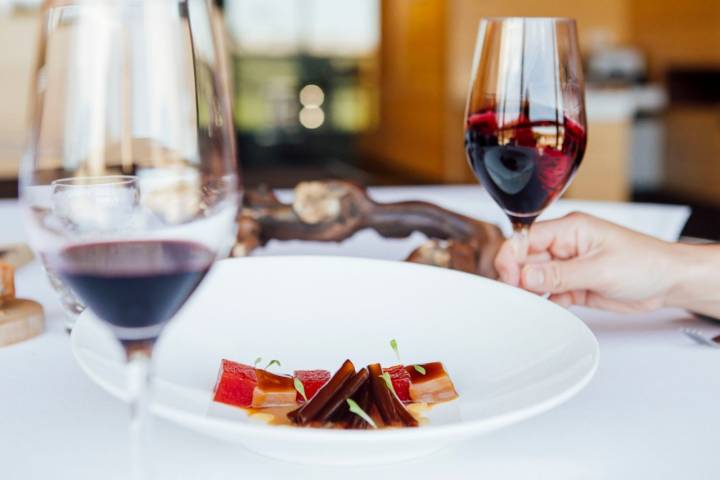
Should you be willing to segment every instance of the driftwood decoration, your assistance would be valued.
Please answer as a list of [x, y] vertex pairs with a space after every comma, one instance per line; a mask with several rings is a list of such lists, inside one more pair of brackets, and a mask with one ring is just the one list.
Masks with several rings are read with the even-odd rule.
[[243, 256], [272, 239], [341, 242], [363, 229], [372, 228], [385, 238], [405, 238], [417, 230], [430, 238], [408, 256], [407, 261], [456, 269], [493, 278], [497, 276], [493, 264], [494, 257], [504, 237], [496, 226], [442, 208], [430, 203], [418, 201], [379, 203], [372, 200], [364, 189], [348, 181], [313, 181], [299, 183], [295, 188], [295, 196], [292, 204], [281, 203], [270, 189], [263, 187], [246, 192], [241, 212], [238, 219], [239, 227], [237, 240], [233, 256]]

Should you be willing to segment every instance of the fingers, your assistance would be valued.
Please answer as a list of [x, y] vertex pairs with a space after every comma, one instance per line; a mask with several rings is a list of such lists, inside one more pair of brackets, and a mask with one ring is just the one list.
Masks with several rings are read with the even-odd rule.
[[528, 255], [524, 264], [542, 263], [551, 261], [553, 258], [549, 252], [540, 252], [538, 253], [533, 253]]
[[529, 237], [529, 254], [526, 260], [521, 264], [518, 260], [512, 240], [505, 241], [499, 250], [495, 260], [495, 267], [501, 280], [513, 286], [521, 286], [521, 270], [522, 264], [542, 263], [553, 259], [569, 259], [589, 251], [590, 245], [588, 239], [592, 237], [590, 225], [593, 217], [583, 214], [573, 213], [559, 219], [536, 223], [530, 228]]
[[540, 222], [533, 225], [530, 230], [529, 239], [529, 252], [534, 253], [547, 251], [555, 258], [565, 259], [574, 257], [586, 252], [590, 249], [593, 217], [585, 214], [574, 212], [558, 219]]
[[571, 307], [569, 306], [575, 305], [573, 301], [572, 296], [569, 292], [558, 294], [554, 294], [549, 296], [547, 299], [562, 306], [566, 308]]
[[548, 262], [533, 264], [528, 264], [523, 267], [520, 273], [519, 285], [528, 290], [538, 293], [560, 294], [578, 290], [593, 290], [596, 286], [594, 270], [589, 260], [575, 258], [570, 260], [556, 260]]
[[588, 292], [583, 290], [575, 290], [577, 291], [565, 292], [557, 294], [553, 294], [549, 296], [549, 300], [554, 302], [566, 308], [575, 305], [583, 306], [586, 305], [588, 297]]
[[621, 313], [631, 313], [651, 311], [661, 307], [662, 303], [661, 299], [653, 298], [641, 301], [629, 302], [615, 300], [596, 293], [583, 290], [579, 291], [573, 291], [550, 295], [549, 300], [566, 308], [573, 306], [582, 306]]
[[[509, 239], [501, 247], [495, 259], [495, 267], [502, 281], [514, 286], [519, 286], [519, 277], [521, 265], [517, 262], [517, 258]], [[547, 252], [538, 252], [540, 253], [529, 254], [525, 260], [525, 264], [543, 263], [552, 260], [551, 255]]]
[[519, 286], [520, 270], [520, 266], [517, 261], [513, 247], [510, 241], [505, 241], [500, 248], [496, 256], [494, 264], [499, 276], [500, 280], [510, 285], [515, 286]]

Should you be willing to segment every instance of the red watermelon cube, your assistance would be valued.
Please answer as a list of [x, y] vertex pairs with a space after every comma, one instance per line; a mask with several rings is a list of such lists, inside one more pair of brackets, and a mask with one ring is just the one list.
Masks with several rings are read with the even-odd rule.
[[214, 391], [214, 401], [240, 407], [251, 407], [253, 399], [253, 393], [257, 384], [257, 378], [255, 368], [251, 366], [237, 363], [223, 358]]
[[384, 368], [383, 371], [389, 373], [395, 392], [401, 402], [410, 402], [410, 397], [409, 391], [410, 389], [411, 379], [410, 375], [404, 366], [400, 365], [396, 365], [388, 368]]
[[[331, 373], [326, 370], [295, 370], [294, 375], [303, 385], [306, 396], [308, 400], [311, 400], [314, 396], [331, 378]], [[298, 403], [304, 402], [304, 399], [298, 391], [296, 399]]]

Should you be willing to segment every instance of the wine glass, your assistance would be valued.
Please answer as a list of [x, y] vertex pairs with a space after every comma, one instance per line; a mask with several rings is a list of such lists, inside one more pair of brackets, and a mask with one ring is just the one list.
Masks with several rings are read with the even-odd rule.
[[29, 140], [20, 173], [21, 207], [32, 247], [40, 254], [48, 266], [112, 332], [124, 349], [128, 365], [128, 397], [131, 403], [132, 468], [135, 476], [141, 478], [152, 349], [165, 326], [197, 288], [215, 260], [227, 254], [233, 244], [239, 196], [239, 183], [224, 57], [218, 46], [211, 6], [207, 0], [49, 0], [43, 5], [41, 35], [32, 89]]
[[583, 157], [587, 138], [582, 67], [578, 46], [575, 21], [567, 18], [537, 18], [510, 17], [482, 19], [480, 23], [466, 108], [465, 147], [468, 161], [477, 178], [508, 216], [512, 224], [514, 248], [519, 261], [524, 261], [528, 252], [528, 233], [530, 226], [546, 207], [562, 194], [572, 179]]

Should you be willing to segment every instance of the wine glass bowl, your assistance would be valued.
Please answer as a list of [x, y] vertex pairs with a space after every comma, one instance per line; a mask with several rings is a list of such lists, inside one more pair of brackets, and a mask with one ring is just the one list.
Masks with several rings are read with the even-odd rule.
[[[87, 259], [79, 259], [79, 251], [87, 246], [88, 258], [97, 258], [108, 277], [116, 259], [100, 258], [119, 248], [101, 254], [98, 244], [134, 245], [133, 257], [147, 257], [146, 263], [128, 259], [115, 266], [124, 271], [152, 265], [157, 270], [158, 255], [173, 264], [177, 241], [195, 245], [210, 253], [199, 255], [206, 259], [227, 253], [232, 244], [239, 191], [233, 131], [223, 53], [218, 48], [209, 3], [204, 0], [57, 0], [44, 3], [41, 37], [31, 99], [30, 138], [21, 169], [20, 181], [21, 201], [32, 245], [57, 272], [91, 268]], [[162, 256], [154, 246], [145, 252], [137, 246], [142, 242], [174, 242]], [[83, 301], [92, 305], [92, 295], [80, 295]]]
[[477, 178], [508, 216], [513, 225], [519, 258], [527, 254], [527, 229], [544, 209], [560, 196], [570, 183], [582, 159], [586, 147], [587, 131], [584, 100], [584, 85], [575, 22], [566, 18], [535, 18], [509, 17], [483, 19], [480, 24], [466, 108], [465, 135], [465, 148], [468, 161]]

